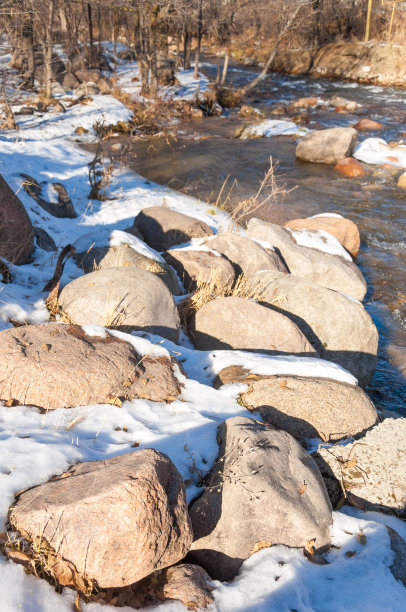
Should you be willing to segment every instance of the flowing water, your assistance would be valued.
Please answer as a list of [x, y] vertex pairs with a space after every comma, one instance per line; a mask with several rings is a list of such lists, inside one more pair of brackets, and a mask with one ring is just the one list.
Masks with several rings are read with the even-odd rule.
[[[226, 186], [220, 199], [224, 200], [233, 184], [229, 205], [254, 194], [269, 166], [269, 157], [278, 162], [278, 182], [291, 190], [284, 199], [260, 210], [257, 216], [278, 223], [323, 212], [335, 212], [347, 217], [357, 224], [361, 232], [362, 246], [357, 261], [369, 285], [365, 305], [378, 328], [380, 336], [378, 366], [368, 391], [377, 406], [406, 413], [406, 192], [396, 186], [399, 169], [394, 173], [374, 166], [370, 174], [361, 178], [344, 178], [330, 166], [300, 162], [295, 159], [295, 138], [285, 136], [248, 140], [233, 138], [236, 129], [241, 123], [235, 110], [224, 116], [192, 121], [179, 126], [177, 138], [169, 141], [132, 142], [125, 163], [147, 178], [183, 191], [207, 201], [214, 202], [226, 180]], [[326, 99], [336, 94], [361, 103], [363, 108], [354, 113], [337, 113], [331, 110], [314, 109], [307, 112], [307, 127], [314, 129], [354, 125], [363, 115], [381, 122], [387, 126], [378, 132], [360, 132], [360, 140], [374, 135], [389, 141], [406, 139], [406, 90], [311, 78], [275, 74], [263, 84], [260, 92], [249, 101], [269, 115], [272, 106], [289, 103], [300, 97], [318, 96]], [[255, 69], [232, 65], [228, 81], [235, 86], [253, 78]], [[202, 70], [210, 77], [215, 76], [216, 64], [205, 63]]]

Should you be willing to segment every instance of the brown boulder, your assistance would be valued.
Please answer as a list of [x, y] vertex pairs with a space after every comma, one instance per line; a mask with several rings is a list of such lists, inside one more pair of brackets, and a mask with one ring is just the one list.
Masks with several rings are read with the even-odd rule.
[[214, 587], [209, 586], [210, 578], [204, 569], [197, 565], [185, 563], [174, 566], [162, 571], [162, 578], [164, 582], [162, 589], [163, 600], [177, 600], [184, 604], [188, 609], [195, 610], [208, 607], [214, 600], [212, 593]]
[[219, 457], [211, 470], [204, 493], [191, 505], [190, 514], [195, 538], [187, 559], [204, 567], [213, 579], [230, 580], [236, 575], [243, 561], [262, 548], [280, 544], [293, 547], [303, 547], [311, 540], [315, 540], [315, 548], [322, 551], [330, 545], [331, 506], [320, 474], [313, 460], [293, 437], [268, 425], [243, 417], [232, 417], [220, 425], [218, 435], [220, 447]]
[[398, 179], [397, 186], [403, 189], [406, 189], [406, 172], [405, 172], [401, 174]]
[[358, 137], [358, 132], [353, 128], [337, 127], [323, 130], [314, 131], [309, 133], [299, 140], [296, 150], [296, 157], [301, 160], [316, 163], [321, 163], [334, 164], [341, 159], [345, 157], [351, 156], [356, 144]]
[[75, 571], [89, 588], [110, 588], [126, 586], [140, 580], [154, 571], [171, 565], [182, 559], [189, 549], [192, 539], [192, 534], [187, 509], [184, 485], [181, 476], [167, 456], [153, 449], [145, 449], [104, 460], [76, 464], [68, 472], [19, 494], [9, 514], [10, 525], [33, 544], [33, 551], [39, 541], [46, 541], [57, 560], [58, 568], [68, 567], [71, 571]]
[[90, 82], [97, 83], [99, 79], [103, 77], [102, 73], [98, 70], [94, 69], [80, 69], [75, 71], [75, 76], [79, 81], [81, 83], [86, 83]]
[[189, 292], [196, 290], [198, 282], [204, 282], [208, 283], [213, 280], [219, 281], [222, 285], [229, 286], [235, 281], [235, 274], [233, 266], [223, 257], [207, 251], [202, 250], [180, 249], [172, 249], [163, 254], [166, 262], [176, 270], [181, 280], [186, 291]]
[[270, 250], [266, 250], [255, 241], [240, 235], [234, 232], [224, 232], [217, 235], [206, 242], [206, 246], [219, 252], [231, 262], [237, 275], [243, 274], [248, 278], [252, 277], [256, 272], [263, 270], [276, 270], [282, 272], [287, 272], [286, 267], [276, 252]]
[[285, 227], [294, 230], [308, 229], [323, 230], [328, 232], [334, 236], [342, 245], [348, 251], [356, 258], [359, 251], [361, 242], [360, 235], [357, 225], [352, 221], [343, 217], [331, 216], [326, 216], [322, 215], [303, 219], [295, 219], [286, 223]]
[[241, 349], [275, 354], [280, 353], [294, 354], [310, 356], [317, 356], [316, 352], [304, 335], [295, 324], [282, 314], [248, 299], [231, 296], [229, 297], [220, 297], [207, 303], [195, 315], [191, 323], [191, 334], [194, 345], [198, 350]]
[[0, 400], [13, 400], [21, 404], [35, 405], [46, 410], [92, 404], [113, 403], [118, 397], [122, 400], [140, 397], [158, 401], [170, 400], [179, 395], [181, 387], [174, 373], [171, 361], [166, 358], [141, 357], [130, 343], [113, 336], [88, 336], [80, 326], [59, 324], [25, 326], [0, 332], [1, 353], [9, 357], [2, 360], [0, 366]]
[[362, 164], [359, 161], [352, 157], [347, 157], [338, 161], [334, 168], [336, 171], [345, 176], [352, 177], [361, 177], [365, 175], [366, 171]]
[[385, 127], [382, 123], [372, 120], [368, 118], [361, 118], [353, 127], [356, 129], [361, 131], [364, 130], [379, 130], [384, 128]]
[[154, 206], [143, 209], [134, 220], [133, 226], [140, 231], [146, 243], [159, 252], [165, 251], [175, 245], [190, 241], [193, 238], [205, 237], [213, 234], [211, 228], [205, 223], [195, 218], [183, 214], [163, 206]]
[[313, 107], [317, 105], [317, 98], [313, 97], [303, 97], [296, 100], [292, 103], [291, 103], [289, 108], [295, 109], [302, 108], [309, 108]]
[[0, 256], [8, 260], [10, 263], [20, 265], [28, 262], [34, 247], [34, 237], [32, 223], [23, 205], [2, 176], [0, 174]]
[[66, 72], [63, 76], [61, 83], [65, 90], [70, 91], [74, 90], [75, 89], [79, 86], [80, 82], [71, 72]]

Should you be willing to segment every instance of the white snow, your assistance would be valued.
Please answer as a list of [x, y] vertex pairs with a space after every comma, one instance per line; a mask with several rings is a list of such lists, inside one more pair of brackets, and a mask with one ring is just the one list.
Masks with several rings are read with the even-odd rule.
[[328, 212], [326, 213], [322, 213], [314, 215], [310, 218], [327, 217], [344, 218], [343, 216], [337, 213], [332, 213]]
[[240, 138], [244, 139], [260, 137], [270, 137], [280, 135], [304, 136], [309, 130], [307, 128], [299, 126], [293, 122], [282, 120], [275, 120], [267, 119], [257, 124], [246, 127], [241, 134]]
[[382, 138], [368, 138], [357, 146], [354, 153], [354, 157], [359, 160], [369, 164], [381, 165], [388, 164], [401, 168], [406, 168], [406, 145], [399, 144], [395, 146], [389, 146]]
[[294, 238], [297, 244], [335, 255], [338, 255], [352, 262], [352, 258], [337, 239], [337, 238], [328, 232], [322, 229], [316, 230], [300, 229], [302, 230], [293, 230], [287, 228]]

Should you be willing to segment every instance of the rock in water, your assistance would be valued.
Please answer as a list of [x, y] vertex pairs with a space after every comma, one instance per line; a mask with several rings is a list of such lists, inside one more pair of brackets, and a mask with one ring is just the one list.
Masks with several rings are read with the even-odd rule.
[[323, 130], [314, 131], [301, 138], [296, 149], [296, 157], [301, 160], [317, 163], [322, 163], [333, 164], [337, 163], [340, 159], [351, 156], [356, 144], [358, 137], [358, 132], [354, 128], [342, 127], [336, 127]]
[[167, 456], [153, 449], [145, 449], [104, 460], [76, 464], [68, 472], [21, 493], [9, 513], [10, 526], [34, 544], [44, 539], [57, 555], [59, 568], [65, 564], [78, 575], [89, 587], [108, 588], [121, 587], [132, 584], [155, 571], [169, 566], [181, 560], [188, 551], [193, 537], [188, 515], [184, 485], [180, 474]]
[[207, 224], [197, 219], [163, 206], [153, 206], [142, 210], [134, 220], [133, 226], [140, 231], [148, 245], [160, 252], [164, 251], [175, 245], [190, 241], [193, 238], [203, 237], [212, 235], [214, 233]]
[[191, 323], [190, 331], [195, 348], [199, 350], [240, 349], [276, 354], [277, 353], [284, 353], [311, 356], [317, 356], [317, 352], [296, 325], [282, 314], [248, 299], [230, 296], [232, 297], [220, 297], [207, 303], [195, 315]]
[[323, 230], [328, 232], [334, 236], [342, 245], [345, 248], [355, 257], [357, 256], [360, 248], [360, 234], [357, 225], [352, 221], [340, 216], [315, 215], [317, 216], [301, 219], [295, 219], [286, 223], [285, 227], [294, 230], [308, 229]]
[[34, 241], [33, 228], [29, 217], [23, 205], [4, 179], [0, 174], [0, 256], [3, 257], [13, 264], [20, 265], [28, 262], [34, 247]]
[[136, 267], [127, 268], [109, 268], [96, 271], [76, 279], [65, 286], [60, 295], [59, 302], [62, 309], [69, 317], [71, 321], [80, 325], [93, 324], [120, 329], [124, 331], [143, 330], [157, 334], [176, 342], [180, 326], [179, 315], [172, 296], [166, 286], [158, 277], [151, 273]]
[[172, 361], [164, 357], [154, 358], [146, 356], [141, 358], [130, 343], [113, 336], [89, 336], [80, 326], [58, 324], [24, 326], [0, 331], [0, 350], [9, 357], [0, 361], [0, 400], [15, 400], [20, 404], [34, 405], [47, 410], [92, 404], [108, 403], [118, 399], [146, 398], [155, 401], [164, 401], [179, 395], [181, 387], [174, 373]]
[[191, 505], [190, 512], [195, 540], [187, 558], [203, 567], [213, 579], [230, 580], [236, 575], [243, 561], [262, 548], [277, 544], [298, 547], [304, 546], [313, 539], [317, 550], [322, 551], [330, 545], [331, 506], [320, 474], [315, 463], [294, 438], [287, 433], [244, 417], [232, 417], [221, 424], [219, 430], [220, 450], [219, 457], [212, 469], [204, 493]]

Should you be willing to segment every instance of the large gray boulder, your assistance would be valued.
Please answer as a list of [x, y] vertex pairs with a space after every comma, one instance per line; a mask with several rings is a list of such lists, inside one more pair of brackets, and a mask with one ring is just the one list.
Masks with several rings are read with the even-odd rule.
[[358, 507], [368, 510], [373, 510], [394, 513], [402, 518], [406, 518], [406, 418], [387, 418], [365, 434], [362, 440], [343, 446], [337, 446], [319, 449], [315, 457], [327, 486], [331, 500], [335, 505], [343, 496], [343, 486], [348, 501]]
[[243, 274], [248, 278], [252, 277], [256, 272], [263, 270], [274, 270], [282, 272], [287, 272], [286, 267], [276, 252], [267, 251], [255, 241], [240, 235], [235, 232], [226, 232], [218, 234], [206, 242], [206, 246], [219, 252], [231, 262], [235, 269], [237, 276]]
[[212, 235], [214, 233], [207, 224], [193, 217], [178, 212], [163, 206], [155, 206], [142, 209], [135, 218], [133, 225], [142, 235], [146, 243], [156, 250], [160, 252], [167, 250], [172, 246], [190, 241], [193, 238], [198, 238]]
[[376, 409], [364, 391], [357, 386], [324, 378], [316, 378], [293, 376], [279, 376], [255, 377], [251, 376], [244, 381], [249, 385], [248, 390], [241, 394], [241, 399], [250, 410], [258, 410], [264, 421], [278, 428], [286, 431], [302, 442], [310, 438], [319, 438], [329, 442], [349, 436], [359, 436], [376, 424], [378, 419]]
[[323, 481], [315, 463], [294, 438], [287, 433], [245, 417], [233, 417], [221, 424], [219, 430], [219, 457], [211, 470], [204, 493], [191, 505], [190, 514], [195, 538], [187, 559], [203, 567], [213, 579], [230, 580], [236, 575], [243, 561], [261, 548], [279, 544], [294, 547], [304, 547], [309, 541], [314, 540], [316, 549], [320, 551], [330, 546], [331, 507]]
[[28, 262], [34, 247], [34, 237], [32, 223], [23, 205], [2, 176], [0, 174], [0, 256], [8, 260], [10, 263], [20, 265]]
[[64, 287], [59, 298], [59, 303], [62, 309], [68, 316], [72, 322], [80, 325], [89, 324], [95, 324], [120, 329], [124, 331], [143, 330], [158, 334], [176, 342], [180, 326], [179, 315], [172, 296], [164, 283], [156, 275], [136, 267], [127, 268], [110, 268], [96, 271], [76, 279]]
[[207, 303], [193, 317], [190, 328], [191, 335], [194, 346], [199, 350], [241, 349], [274, 354], [279, 353], [313, 356], [317, 356], [317, 352], [296, 325], [287, 317], [252, 300], [231, 296], [218, 298]]
[[169, 359], [162, 357], [159, 360], [139, 355], [131, 344], [114, 336], [89, 336], [80, 326], [59, 324], [25, 326], [0, 331], [0, 350], [7, 358], [0, 361], [0, 400], [37, 406], [47, 410], [93, 404], [99, 404], [140, 397], [162, 402], [180, 395], [181, 387], [173, 371], [173, 365]]
[[176, 270], [181, 280], [186, 291], [189, 292], [196, 290], [198, 283], [202, 283], [218, 282], [222, 285], [227, 286], [231, 286], [235, 280], [235, 274], [233, 266], [226, 258], [204, 250], [178, 249], [171, 249], [164, 254], [165, 261]]
[[311, 162], [333, 164], [343, 158], [351, 156], [354, 150], [358, 137], [358, 133], [356, 129], [348, 127], [336, 127], [327, 129], [310, 132], [300, 139], [296, 149], [296, 157], [301, 160]]
[[367, 288], [365, 280], [359, 269], [354, 263], [336, 255], [325, 253], [315, 249], [298, 245], [289, 231], [277, 225], [259, 219], [254, 218], [249, 221], [247, 231], [249, 236], [268, 242], [279, 252], [292, 275], [308, 279], [320, 285], [344, 294], [358, 300], [363, 300]]
[[74, 254], [74, 259], [77, 265], [83, 269], [85, 273], [89, 273], [98, 270], [117, 267], [136, 267], [147, 271], [155, 275], [163, 281], [173, 295], [179, 295], [181, 291], [178, 280], [174, 271], [165, 262], [156, 260], [148, 257], [139, 252], [126, 243], [116, 246], [93, 247], [88, 251]]
[[269, 304], [289, 318], [298, 326], [323, 359], [337, 363], [352, 373], [358, 379], [360, 386], [366, 386], [374, 373], [377, 359], [378, 339], [378, 332], [370, 316], [361, 304], [341, 294], [301, 278], [276, 272], [259, 272], [256, 277], [258, 299]]
[[[182, 477], [167, 456], [153, 449], [146, 449], [99, 461], [75, 464], [67, 473], [55, 477], [45, 484], [31, 488], [19, 494], [9, 514], [10, 525], [32, 543], [34, 552], [39, 541], [46, 541], [51, 550], [47, 557], [50, 569], [57, 568], [56, 574], [65, 577], [63, 584], [82, 584], [86, 589], [124, 587], [140, 580], [155, 571], [169, 566], [181, 560], [190, 548], [192, 536]], [[72, 576], [72, 583], [65, 580], [69, 572]]]

